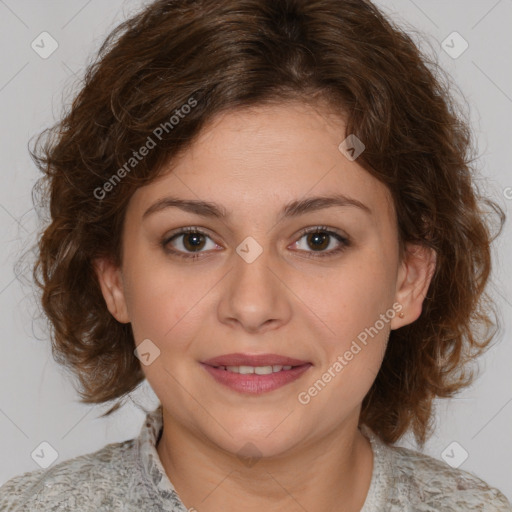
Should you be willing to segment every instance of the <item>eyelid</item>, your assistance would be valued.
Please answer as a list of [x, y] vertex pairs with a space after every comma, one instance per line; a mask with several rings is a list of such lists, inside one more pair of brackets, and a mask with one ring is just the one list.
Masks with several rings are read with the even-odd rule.
[[[162, 240], [161, 244], [164, 248], [174, 239], [186, 234], [191, 233], [198, 233], [203, 235], [211, 239], [215, 244], [220, 245], [210, 233], [209, 230], [196, 226], [186, 226], [172, 231], [164, 236]], [[199, 252], [195, 254], [206, 254], [205, 252]], [[179, 254], [183, 253], [180, 251], [175, 251]], [[169, 252], [173, 253], [173, 251], [169, 251]], [[187, 253], [189, 254], [193, 254], [195, 253]]]
[[303, 228], [299, 232], [299, 236], [301, 237], [305, 234], [313, 233], [317, 232], [330, 233], [335, 234], [347, 241], [349, 241], [349, 237], [336, 228], [331, 227], [323, 225], [315, 225]]

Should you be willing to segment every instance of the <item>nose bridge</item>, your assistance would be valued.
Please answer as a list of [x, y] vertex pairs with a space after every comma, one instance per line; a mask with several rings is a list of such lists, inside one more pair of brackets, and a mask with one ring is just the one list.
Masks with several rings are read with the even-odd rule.
[[262, 325], [284, 322], [289, 313], [289, 309], [283, 287], [276, 275], [277, 261], [273, 261], [272, 255], [273, 251], [262, 245], [253, 237], [249, 236], [236, 247], [236, 252], [233, 256], [233, 262], [234, 266], [226, 293], [222, 300], [220, 309], [221, 321], [239, 322], [245, 329], [253, 331], [260, 329]]
[[[246, 294], [255, 301], [259, 295], [272, 293], [273, 285], [271, 282], [275, 278], [269, 268], [272, 264], [271, 251], [268, 246], [264, 246], [257, 241], [254, 237], [248, 236], [237, 246], [234, 261], [235, 266], [234, 273], [234, 292]], [[266, 299], [267, 301], [271, 298], [267, 295]]]

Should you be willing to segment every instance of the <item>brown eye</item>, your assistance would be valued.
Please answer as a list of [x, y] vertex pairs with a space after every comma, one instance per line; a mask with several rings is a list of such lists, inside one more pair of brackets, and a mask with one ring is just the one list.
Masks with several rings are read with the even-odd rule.
[[184, 235], [183, 236], [183, 245], [187, 251], [195, 252], [200, 250], [204, 247], [205, 239], [204, 235], [200, 233], [189, 233]]
[[[184, 228], [162, 241], [162, 246], [166, 251], [178, 256], [185, 258], [195, 258], [199, 257], [201, 253], [206, 252], [202, 249], [215, 249], [217, 246], [209, 236], [198, 228], [188, 227], [189, 228]], [[208, 248], [208, 241], [210, 241], [210, 245]]]
[[323, 250], [327, 248], [329, 244], [330, 240], [330, 235], [325, 233], [319, 232], [314, 232], [316, 233], [311, 233], [307, 235], [307, 242], [311, 248], [316, 251], [319, 250]]
[[[300, 249], [300, 252], [304, 252], [307, 257], [326, 257], [334, 255], [344, 250], [350, 245], [350, 241], [336, 232], [322, 226], [318, 226], [313, 228], [307, 228], [303, 230], [299, 239], [295, 244], [296, 248]], [[301, 241], [304, 237], [306, 243], [301, 246]]]

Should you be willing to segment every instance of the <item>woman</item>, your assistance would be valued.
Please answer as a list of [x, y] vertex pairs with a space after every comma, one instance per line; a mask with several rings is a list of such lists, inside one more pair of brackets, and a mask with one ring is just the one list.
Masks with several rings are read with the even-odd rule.
[[469, 166], [470, 136], [467, 124], [456, 114], [448, 92], [410, 38], [365, 0], [160, 0], [117, 28], [107, 39], [68, 115], [37, 146], [33, 155], [45, 175], [40, 184], [41, 198], [50, 200], [51, 222], [42, 234], [34, 275], [42, 290], [42, 303], [53, 326], [54, 355], [77, 374], [84, 403], [102, 403], [124, 397], [146, 378], [162, 404], [148, 415], [138, 438], [11, 479], [0, 490], [1, 509], [58, 510], [281, 511], [512, 510], [504, 495], [475, 476], [419, 453], [392, 445], [410, 430], [421, 445], [429, 435], [433, 399], [452, 396], [471, 382], [461, 370], [489, 346], [492, 309], [484, 290], [490, 273], [491, 226], [481, 213], [480, 202], [487, 201], [504, 221], [500, 207], [476, 193]]

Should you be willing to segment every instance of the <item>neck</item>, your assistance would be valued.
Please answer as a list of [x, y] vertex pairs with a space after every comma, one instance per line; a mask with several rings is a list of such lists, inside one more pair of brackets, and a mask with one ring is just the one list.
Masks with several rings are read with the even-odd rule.
[[266, 457], [251, 456], [243, 457], [226, 451], [209, 441], [199, 437], [164, 412], [164, 428], [157, 450], [165, 471], [186, 507], [203, 512], [211, 512], [220, 510], [235, 511], [243, 504], [243, 510], [249, 512], [265, 510], [269, 512], [313, 510], [320, 512], [338, 511], [342, 502], [344, 512], [359, 512], [364, 503], [370, 485], [373, 467], [373, 455], [370, 443], [357, 427], [357, 420], [350, 421], [321, 439], [304, 443], [278, 456]]

